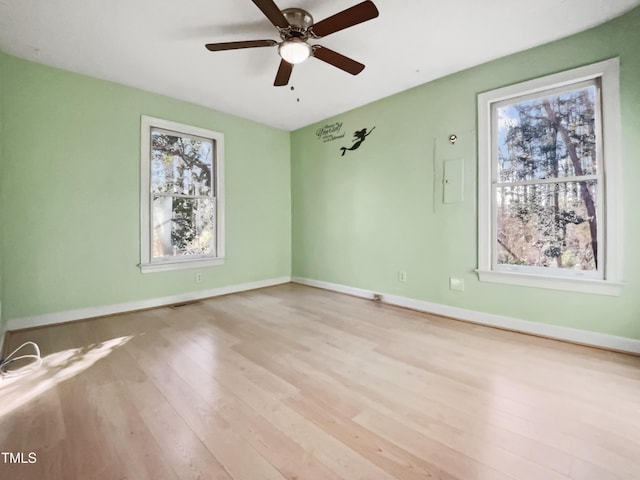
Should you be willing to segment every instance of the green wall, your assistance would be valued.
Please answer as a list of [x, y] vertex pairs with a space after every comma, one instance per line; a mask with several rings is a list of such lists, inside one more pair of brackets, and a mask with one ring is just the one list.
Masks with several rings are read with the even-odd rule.
[[[169, 98], [52, 68], [3, 55], [4, 116], [1, 192], [2, 236], [2, 296], [3, 318], [10, 319], [88, 307], [110, 305], [291, 275], [290, 136], [287, 132]], [[145, 114], [219, 131], [225, 134], [226, 154], [226, 262], [224, 266], [156, 273], [141, 274], [137, 266], [139, 259], [140, 114]], [[195, 284], [195, 271], [203, 272], [203, 283]]]
[[[35, 64], [0, 53], [0, 293], [3, 320], [167, 296], [264, 279], [293, 275], [383, 292], [461, 308], [640, 339], [640, 252], [634, 247], [640, 234], [640, 216], [636, 214], [640, 193], [635, 185], [640, 173], [640, 8], [621, 18], [572, 37], [463, 71], [291, 133], [158, 95]], [[621, 60], [622, 138], [624, 193], [625, 292], [620, 297], [588, 295], [477, 282], [474, 270], [477, 266], [476, 143], [476, 96], [480, 92], [619, 55]], [[222, 267], [142, 275], [136, 265], [139, 261], [139, 123], [141, 113], [224, 132], [226, 144], [226, 179], [227, 263]], [[441, 203], [443, 161], [462, 157], [465, 162], [465, 201], [454, 205]], [[346, 137], [325, 144], [316, 137], [317, 128], [338, 121]], [[377, 127], [358, 150], [340, 156], [339, 147], [350, 145], [353, 131]], [[449, 291], [448, 280], [451, 276], [465, 279], [465, 292]], [[398, 282], [398, 270], [407, 271], [407, 283]], [[453, 147], [446, 141], [452, 132], [460, 138]], [[203, 271], [203, 283], [195, 284], [195, 271]]]
[[0, 354], [2, 353], [5, 323], [5, 316], [2, 309], [3, 293], [3, 258], [4, 252], [3, 248], [4, 212], [2, 206], [4, 204], [3, 189], [3, 155], [4, 143], [3, 139], [4, 111], [4, 85], [5, 59], [6, 55], [0, 51]]
[[[580, 34], [466, 70], [293, 132], [291, 142], [292, 155], [293, 275], [483, 312], [640, 339], [640, 258], [637, 246], [640, 235], [640, 215], [636, 214], [640, 199], [638, 184], [640, 169], [640, 7], [625, 16]], [[473, 269], [477, 268], [477, 93], [609, 58], [621, 57], [622, 149], [624, 202], [625, 286], [622, 297], [581, 294], [479, 282]], [[442, 204], [442, 162], [461, 157], [465, 162], [465, 197], [462, 203]], [[345, 138], [322, 143], [315, 134], [319, 127], [341, 121]], [[353, 131], [376, 127], [359, 149], [340, 156], [339, 147], [350, 145]], [[449, 276], [465, 279], [465, 292], [449, 291]], [[407, 283], [398, 282], [399, 270], [407, 271]], [[449, 134], [458, 134], [459, 140], [453, 147], [448, 141]]]

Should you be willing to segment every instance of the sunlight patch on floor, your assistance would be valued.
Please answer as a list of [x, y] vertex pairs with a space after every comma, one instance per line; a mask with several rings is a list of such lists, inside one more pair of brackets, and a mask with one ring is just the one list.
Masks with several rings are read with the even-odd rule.
[[95, 344], [53, 353], [43, 358], [42, 366], [34, 372], [24, 376], [4, 377], [0, 378], [0, 418], [8, 414], [64, 381], [86, 370], [116, 349], [124, 345], [131, 340], [134, 336], [123, 336]]

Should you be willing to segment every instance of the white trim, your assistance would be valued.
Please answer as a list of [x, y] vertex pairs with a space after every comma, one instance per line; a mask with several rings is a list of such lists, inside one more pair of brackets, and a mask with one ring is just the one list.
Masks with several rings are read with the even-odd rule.
[[539, 275], [515, 271], [515, 267], [513, 272], [505, 271], [488, 271], [476, 270], [480, 281], [540, 288], [575, 292], [616, 296], [621, 296], [624, 284], [620, 282], [605, 281], [600, 279], [580, 278], [571, 278], [556, 276], [551, 272], [547, 275]]
[[[205, 266], [224, 265], [225, 251], [225, 153], [224, 134], [203, 128], [166, 120], [141, 114], [140, 161], [140, 262], [139, 266], [142, 273], [172, 270]], [[151, 206], [150, 177], [151, 131], [154, 127], [159, 129], [176, 132], [188, 136], [199, 137], [212, 140], [215, 145], [213, 155], [214, 167], [213, 171], [216, 212], [215, 256], [205, 256], [196, 260], [176, 257], [168, 260], [152, 260], [150, 251], [151, 239], [151, 225], [150, 210]]]
[[[478, 94], [478, 272], [480, 281], [517, 284], [538, 288], [547, 288], [608, 295], [620, 295], [623, 277], [622, 167], [620, 140], [619, 58], [608, 60]], [[562, 272], [550, 276], [548, 282], [532, 268], [520, 267], [520, 273], [506, 271], [496, 272], [495, 261], [495, 215], [493, 187], [496, 183], [493, 161], [492, 142], [492, 105], [517, 97], [543, 92], [553, 88], [564, 87], [597, 78], [601, 79], [602, 146], [605, 165], [603, 182], [598, 182], [599, 188], [604, 188], [604, 205], [599, 201], [599, 218], [603, 220], [599, 226], [599, 237], [604, 230], [603, 241], [599, 238], [604, 265], [603, 278], [596, 282], [573, 278], [571, 271], [560, 281], [558, 277]]]
[[357, 297], [369, 299], [373, 300], [373, 297], [376, 292], [354, 287], [322, 281], [303, 277], [293, 276], [290, 282], [300, 284], [337, 292]]
[[196, 259], [190, 259], [171, 261], [157, 262], [146, 264], [140, 264], [139, 267], [142, 273], [176, 270], [176, 269], [195, 268], [212, 266], [223, 265], [226, 259], [222, 258], [198, 258]]
[[[383, 303], [466, 321], [473, 323], [494, 327], [561, 340], [618, 351], [636, 354], [640, 354], [640, 340], [595, 332], [547, 324], [471, 310], [423, 301], [395, 295], [381, 293]], [[291, 282], [306, 285], [368, 299], [373, 299], [373, 295], [378, 292], [306, 278], [293, 276]]]
[[623, 251], [623, 189], [624, 179], [622, 173], [621, 124], [619, 75], [619, 59], [615, 58], [596, 65], [602, 65], [601, 89], [602, 101], [601, 111], [603, 118], [601, 122], [603, 143], [604, 169], [604, 194], [606, 198], [606, 227], [604, 239], [606, 251], [605, 264], [605, 280], [622, 281], [624, 260]]
[[480, 94], [491, 101], [491, 103], [499, 102], [513, 98], [542, 92], [556, 88], [571, 85], [601, 77], [606, 73], [616, 73], [619, 69], [619, 58], [615, 57], [607, 60], [584, 66], [541, 77], [496, 89]]
[[224, 286], [211, 289], [184, 293], [166, 297], [147, 299], [118, 304], [100, 306], [19, 318], [9, 319], [5, 325], [6, 331], [11, 331], [62, 323], [116, 314], [139, 310], [165, 306], [180, 303], [199, 300], [213, 297], [257, 289], [288, 283], [292, 280], [290, 276], [261, 280], [240, 284]]

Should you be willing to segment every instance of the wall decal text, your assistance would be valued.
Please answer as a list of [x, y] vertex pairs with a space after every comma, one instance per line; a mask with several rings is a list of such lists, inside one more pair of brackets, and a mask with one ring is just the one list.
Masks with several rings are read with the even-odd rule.
[[324, 143], [336, 140], [345, 136], [344, 132], [341, 133], [343, 122], [334, 122], [336, 123], [326, 125], [318, 129], [316, 132], [317, 139], [322, 141]]

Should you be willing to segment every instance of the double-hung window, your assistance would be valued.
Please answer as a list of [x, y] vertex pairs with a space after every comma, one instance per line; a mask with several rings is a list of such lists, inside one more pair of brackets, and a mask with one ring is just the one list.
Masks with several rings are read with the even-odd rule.
[[544, 288], [617, 295], [621, 287], [621, 189], [619, 133], [618, 59], [607, 61], [483, 93], [478, 96], [479, 146], [479, 246], [478, 272], [480, 280]]
[[224, 137], [221, 133], [152, 117], [141, 116], [141, 271], [146, 272], [224, 264]]

